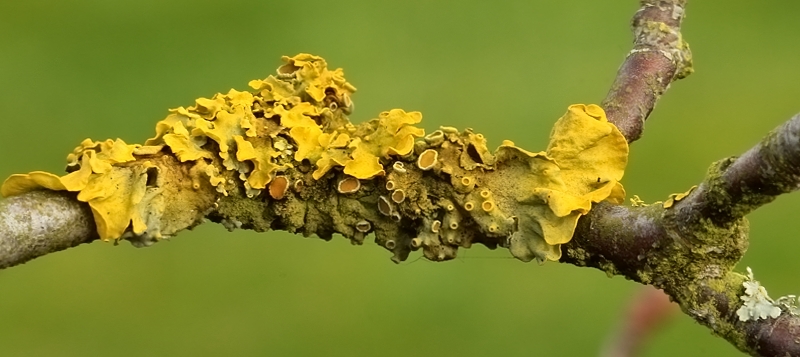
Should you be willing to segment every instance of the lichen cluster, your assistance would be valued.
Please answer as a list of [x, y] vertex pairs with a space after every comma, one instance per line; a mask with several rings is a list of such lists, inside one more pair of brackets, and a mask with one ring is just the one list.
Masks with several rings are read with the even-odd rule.
[[250, 82], [251, 91], [235, 91], [196, 100], [195, 106], [177, 108], [156, 125], [156, 136], [139, 145], [127, 145], [121, 139], [96, 142], [86, 139], [68, 158], [68, 174], [62, 177], [42, 172], [11, 176], [1, 188], [4, 196], [40, 189], [73, 191], [93, 209], [101, 239], [108, 240], [123, 238], [145, 243], [169, 236], [208, 217], [231, 228], [280, 229], [328, 238], [336, 232], [359, 244], [372, 232], [378, 244], [393, 252], [395, 262], [405, 260], [411, 251], [421, 249], [430, 260], [454, 259], [458, 249], [478, 242], [490, 247], [505, 246], [520, 260], [557, 260], [561, 257], [560, 245], [570, 241], [579, 217], [587, 213], [595, 202], [606, 200], [619, 203], [625, 198], [620, 182], [627, 162], [628, 143], [597, 105], [574, 105], [555, 123], [546, 152], [528, 152], [507, 141], [491, 153], [482, 134], [445, 126], [427, 135], [419, 126], [422, 114], [395, 109], [381, 113], [377, 118], [354, 126], [349, 120], [355, 88], [345, 80], [341, 69], [329, 70], [324, 58], [303, 54], [285, 58], [276, 75]]
[[740, 321], [744, 321], [764, 319], [769, 317], [776, 318], [781, 314], [781, 309], [768, 295], [766, 290], [758, 281], [754, 279], [754, 275], [751, 268], [747, 266], [748, 278], [743, 284], [745, 290], [744, 295], [740, 298], [744, 304], [736, 311]]

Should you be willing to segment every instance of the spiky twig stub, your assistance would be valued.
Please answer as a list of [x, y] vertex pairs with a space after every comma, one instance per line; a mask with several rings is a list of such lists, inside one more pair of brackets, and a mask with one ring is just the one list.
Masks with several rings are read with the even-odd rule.
[[177, 108], [156, 126], [156, 136], [141, 145], [128, 145], [118, 139], [96, 142], [86, 139], [68, 158], [68, 174], [62, 177], [42, 172], [10, 176], [1, 192], [7, 196], [38, 189], [78, 191], [77, 199], [90, 205], [102, 240], [127, 239], [144, 246], [198, 224], [204, 216], [233, 228], [282, 229], [328, 239], [337, 232], [359, 244], [374, 231], [377, 243], [394, 253], [392, 260], [404, 261], [412, 250], [421, 249], [428, 259], [441, 261], [455, 258], [458, 247], [469, 247], [472, 243], [509, 247], [513, 255], [522, 260], [558, 260], [561, 255], [560, 245], [570, 241], [578, 218], [590, 210], [593, 203], [608, 200], [619, 204], [625, 196], [620, 181], [627, 161], [627, 141], [596, 105], [573, 105], [555, 125], [547, 151], [533, 153], [506, 142], [491, 154], [482, 135], [445, 126], [426, 136], [423, 129], [413, 126], [421, 121], [421, 113], [396, 109], [381, 113], [378, 118], [355, 126], [348, 120], [355, 88], [345, 80], [341, 69], [329, 70], [325, 59], [305, 54], [285, 59], [276, 75], [251, 82], [252, 92], [233, 91], [197, 100], [195, 106]]

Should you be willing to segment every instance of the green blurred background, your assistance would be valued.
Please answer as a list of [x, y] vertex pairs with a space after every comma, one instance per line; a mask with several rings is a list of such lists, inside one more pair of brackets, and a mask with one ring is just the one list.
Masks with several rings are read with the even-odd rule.
[[[62, 171], [66, 154], [85, 137], [143, 142], [169, 108], [192, 104], [194, 98], [245, 86], [250, 79], [267, 77], [280, 63], [280, 56], [306, 52], [324, 56], [332, 67], [344, 67], [348, 79], [356, 86], [354, 121], [363, 121], [391, 108], [422, 111], [428, 132], [442, 125], [473, 128], [489, 137], [493, 147], [506, 138], [535, 151], [543, 148], [551, 125], [571, 103], [597, 103], [603, 98], [630, 45], [629, 21], [638, 1], [307, 1], [22, 1], [0, 0], [0, 128], [1, 176], [34, 170]], [[389, 253], [370, 242], [358, 248], [339, 236], [330, 242], [282, 233], [229, 232], [211, 223], [145, 250], [99, 242], [58, 253], [0, 272], [0, 354], [7, 356], [109, 356], [328, 355], [595, 356], [638, 286], [619, 277], [609, 279], [599, 271], [552, 263], [541, 266], [517, 262], [506, 252], [474, 247], [447, 264], [413, 259], [399, 266], [389, 262]], [[634, 145], [624, 183], [629, 193], [653, 202], [698, 183], [711, 161], [743, 152], [773, 128], [800, 111], [800, 26], [800, 1], [692, 1], [683, 32], [693, 49], [697, 73], [671, 87], [648, 122], [643, 140]], [[773, 296], [800, 292], [797, 282], [800, 193], [781, 198], [751, 216], [752, 245], [740, 268], [750, 265]], [[741, 353], [681, 314], [655, 336], [643, 356], [733, 356]]]

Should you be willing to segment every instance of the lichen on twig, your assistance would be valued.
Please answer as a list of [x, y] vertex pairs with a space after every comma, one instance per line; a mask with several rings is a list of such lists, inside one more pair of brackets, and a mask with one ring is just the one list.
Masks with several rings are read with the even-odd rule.
[[740, 321], [746, 321], [772, 318], [776, 318], [781, 314], [783, 310], [792, 315], [797, 316], [800, 312], [800, 299], [794, 295], [789, 295], [780, 297], [774, 300], [770, 298], [764, 286], [754, 278], [753, 270], [747, 266], [747, 280], [742, 284], [745, 289], [744, 294], [740, 298], [743, 302], [742, 306], [736, 311]]
[[546, 152], [528, 152], [507, 141], [491, 153], [482, 134], [443, 127], [427, 135], [418, 127], [422, 114], [395, 109], [381, 113], [377, 118], [354, 126], [348, 119], [355, 88], [345, 80], [342, 69], [329, 70], [323, 58], [304, 54], [285, 58], [276, 75], [250, 82], [251, 91], [235, 91], [196, 100], [194, 106], [177, 108], [156, 126], [156, 136], [139, 145], [128, 145], [119, 139], [97, 142], [87, 139], [68, 156], [68, 175], [60, 176], [42, 172], [11, 176], [1, 188], [5, 197], [39, 189], [78, 191], [77, 199], [90, 205], [102, 240], [128, 239], [138, 245], [148, 245], [200, 223], [204, 216], [232, 227], [258, 230], [281, 229], [329, 239], [336, 232], [361, 245], [368, 233], [374, 233], [378, 244], [393, 252], [393, 261], [404, 261], [412, 250], [421, 249], [427, 259], [442, 261], [454, 258], [459, 247], [467, 248], [474, 243], [507, 247], [519, 260], [558, 260], [561, 256], [560, 245], [570, 241], [579, 217], [588, 213], [593, 203], [606, 200], [620, 204], [625, 196], [620, 182], [627, 162], [628, 147], [625, 139], [597, 105], [574, 105], [556, 122]]
[[[342, 70], [328, 70], [326, 61], [306, 54], [287, 59], [276, 75], [250, 82], [252, 91], [234, 91], [198, 100], [192, 107], [176, 109], [157, 125], [157, 136], [141, 145], [129, 145], [119, 140], [85, 141], [69, 157], [68, 175], [60, 176], [40, 172], [10, 177], [1, 193], [14, 196], [0, 203], [0, 231], [15, 234], [0, 241], [0, 268], [98, 238], [108, 240], [127, 239], [142, 246], [169, 237], [208, 218], [232, 229], [280, 229], [329, 239], [337, 232], [359, 245], [369, 233], [399, 261], [418, 248], [431, 260], [453, 259], [458, 249], [478, 242], [491, 247], [506, 246], [521, 260], [553, 260], [596, 268], [663, 289], [686, 313], [741, 350], [754, 355], [800, 355], [800, 317], [796, 316], [800, 301], [792, 295], [777, 299], [766, 309], [747, 302], [769, 300], [754, 279], [732, 271], [748, 246], [746, 215], [777, 196], [800, 188], [800, 115], [793, 118], [744, 155], [717, 161], [699, 186], [657, 205], [633, 199], [634, 207], [618, 206], [624, 194], [619, 184], [627, 159], [627, 144], [640, 138], [646, 117], [672, 82], [691, 73], [691, 54], [680, 32], [686, 0], [644, 0], [633, 21], [635, 42], [602, 106], [575, 105], [556, 123], [548, 150], [534, 154], [507, 143], [490, 153], [481, 134], [444, 127], [427, 135], [417, 126], [422, 114], [395, 109], [382, 113], [375, 119], [355, 126], [349, 122], [354, 87], [345, 82]], [[18, 233], [3, 225], [25, 221], [6, 212], [30, 209], [50, 232]], [[775, 305], [788, 313], [765, 319], [750, 317], [775, 315]], [[78, 220], [70, 230], [63, 216]], [[38, 209], [52, 203], [56, 209]]]

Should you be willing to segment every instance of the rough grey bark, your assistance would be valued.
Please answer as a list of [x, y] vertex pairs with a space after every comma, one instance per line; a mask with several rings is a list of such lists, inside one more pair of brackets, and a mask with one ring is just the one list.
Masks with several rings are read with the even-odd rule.
[[40, 256], [73, 247], [83, 243], [88, 243], [97, 238], [96, 230], [90, 209], [85, 203], [77, 201], [73, 194], [48, 191], [34, 191], [0, 201], [0, 268], [5, 268], [23, 263]]

